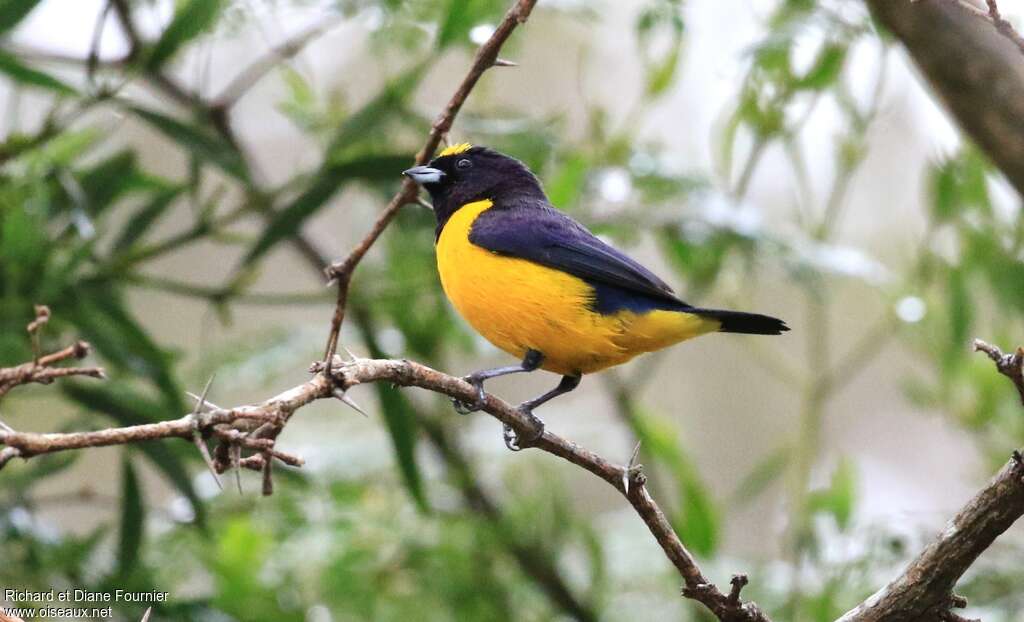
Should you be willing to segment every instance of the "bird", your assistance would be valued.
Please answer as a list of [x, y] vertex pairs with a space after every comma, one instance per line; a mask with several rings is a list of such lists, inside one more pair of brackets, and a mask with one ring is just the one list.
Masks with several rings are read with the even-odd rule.
[[556, 387], [519, 405], [517, 409], [534, 422], [539, 436], [521, 440], [506, 423], [503, 438], [513, 452], [538, 441], [545, 425], [532, 413], [536, 408], [579, 387], [583, 375], [594, 373], [677, 343], [712, 332], [778, 335], [790, 329], [783, 320], [763, 314], [695, 307], [677, 298], [671, 287], [638, 262], [608, 244], [550, 203], [537, 176], [523, 162], [490, 148], [462, 143], [443, 148], [428, 164], [408, 169], [402, 173], [428, 192], [436, 219], [435, 242], [437, 267], [443, 291], [459, 314], [480, 334], [498, 348], [520, 360], [519, 364], [481, 370], [464, 377], [478, 391], [475, 403], [454, 402], [462, 414], [481, 409], [485, 399], [484, 382], [497, 377], [541, 369], [563, 376]]

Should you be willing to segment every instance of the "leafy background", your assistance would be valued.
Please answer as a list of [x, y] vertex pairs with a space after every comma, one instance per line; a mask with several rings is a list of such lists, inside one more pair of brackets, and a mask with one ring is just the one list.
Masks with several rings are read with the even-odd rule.
[[[582, 390], [544, 410], [548, 425], [603, 454], [625, 460], [637, 438], [652, 486], [681, 535], [719, 581], [742, 569], [754, 577], [748, 593], [781, 620], [831, 620], [879, 586], [1024, 439], [1024, 421], [1011, 386], [966, 347], [973, 335], [1015, 346], [1024, 328], [1024, 234], [1018, 197], [932, 101], [904, 55], [853, 0], [560, 2], [544, 2], [502, 53], [520, 66], [488, 72], [456, 124], [452, 138], [490, 145], [521, 158], [540, 174], [554, 203], [657, 269], [690, 301], [760, 310], [787, 318], [794, 332], [777, 339], [712, 336], [585, 380]], [[77, 335], [92, 342], [112, 379], [19, 389], [1, 405], [5, 422], [25, 430], [88, 429], [178, 417], [187, 410], [184, 395], [216, 374], [211, 400], [224, 405], [257, 401], [300, 381], [322, 346], [332, 305], [315, 260], [341, 256], [369, 227], [483, 38], [506, 7], [491, 0], [410, 1], [202, 0], [128, 2], [143, 44], [134, 48], [109, 11], [90, 62], [91, 41], [105, 3], [7, 0], [0, 4], [3, 139], [0, 145], [0, 366], [31, 358], [24, 327], [36, 302], [54, 309], [43, 343], [53, 347]], [[638, 520], [598, 482], [542, 455], [506, 453], [492, 419], [457, 417], [441, 398], [379, 385], [355, 395], [372, 415], [365, 420], [336, 404], [304, 408], [281, 440], [308, 460], [264, 499], [246, 474], [243, 493], [217, 491], [188, 443], [156, 443], [34, 459], [0, 473], [0, 584], [6, 587], [161, 590], [172, 593], [155, 620], [705, 619], [677, 595], [678, 580]], [[507, 361], [455, 317], [439, 289], [433, 261], [431, 214], [408, 206], [358, 272], [343, 341], [359, 354], [413, 358], [458, 373]], [[986, 620], [1017, 620], [1022, 610], [1019, 528], [993, 548], [960, 586]], [[312, 23], [328, 31], [224, 108], [217, 96], [256, 58]], [[545, 389], [553, 378], [537, 375], [495, 382], [493, 389], [512, 400]], [[121, 607], [118, 619], [139, 619], [140, 607]]]

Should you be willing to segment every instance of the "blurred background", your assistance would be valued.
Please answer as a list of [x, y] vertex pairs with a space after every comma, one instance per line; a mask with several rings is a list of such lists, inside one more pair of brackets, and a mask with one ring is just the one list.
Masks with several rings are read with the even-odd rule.
[[[779, 620], [831, 621], [886, 582], [1024, 441], [1024, 420], [1012, 385], [968, 345], [976, 336], [1010, 348], [1024, 342], [1024, 237], [1019, 198], [932, 98], [904, 52], [855, 0], [640, 0], [632, 2], [544, 0], [500, 54], [519, 65], [487, 72], [452, 128], [451, 140], [492, 146], [523, 160], [540, 176], [553, 203], [650, 266], [691, 303], [759, 311], [787, 319], [793, 330], [780, 338], [711, 335], [583, 380], [582, 389], [538, 411], [551, 429], [617, 462], [626, 462], [638, 439], [653, 493], [715, 582], [746, 571], [753, 581], [745, 593]], [[3, 422], [24, 431], [82, 430], [180, 417], [212, 375], [211, 401], [224, 406], [261, 401], [306, 379], [308, 363], [321, 356], [334, 301], [320, 270], [360, 240], [395, 189], [427, 131], [507, 7], [498, 0], [45, 0], [17, 1], [0, 9], [0, 366], [32, 360], [25, 327], [37, 302], [53, 309], [44, 347], [86, 338], [111, 378], [17, 389], [0, 404]], [[60, 454], [10, 464], [0, 475], [0, 587], [169, 591], [154, 620], [705, 620], [708, 614], [678, 596], [679, 579], [638, 517], [603, 482], [544, 453], [505, 451], [498, 422], [482, 414], [462, 418], [438, 395], [380, 384], [353, 390], [368, 419], [332, 400], [303, 408], [278, 445], [307, 459], [302, 470], [280, 469], [274, 496], [262, 498], [257, 473], [219, 492], [192, 445], [178, 441]], [[443, 298], [433, 261], [433, 214], [410, 204], [357, 271], [342, 342], [357, 355], [412, 358], [456, 375], [512, 361], [473, 333]], [[993, 621], [1021, 620], [1024, 534], [1018, 526], [996, 543], [960, 584], [974, 614]], [[555, 377], [539, 373], [494, 381], [488, 389], [513, 403], [550, 387]], [[138, 620], [145, 606], [122, 606], [115, 619]], [[1024, 6], [1005, 0], [1002, 13], [1015, 22]]]

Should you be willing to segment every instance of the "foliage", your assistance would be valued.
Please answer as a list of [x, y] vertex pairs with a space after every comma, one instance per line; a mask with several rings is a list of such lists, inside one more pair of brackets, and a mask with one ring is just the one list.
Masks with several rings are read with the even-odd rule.
[[[727, 540], [733, 514], [771, 497], [791, 516], [779, 547], [788, 564], [784, 571], [763, 566], [750, 594], [787, 621], [830, 620], [871, 591], [909, 551], [902, 534], [859, 523], [859, 464], [853, 455], [826, 464], [817, 453], [832, 399], [891, 342], [910, 349], [918, 365], [902, 379], [909, 403], [950, 417], [994, 465], [1024, 442], [1024, 422], [1012, 388], [985, 360], [964, 355], [967, 340], [980, 332], [1003, 344], [1020, 340], [1024, 303], [1024, 218], [999, 194], [1001, 179], [982, 153], [968, 143], [926, 164], [926, 230], [907, 261], [885, 263], [839, 241], [850, 185], [868, 153], [884, 89], [888, 45], [865, 14], [812, 0], [779, 0], [764, 21], [763, 35], [745, 59], [746, 72], [714, 138], [715, 170], [672, 167], [665, 145], [642, 130], [681, 90], [687, 39], [686, 4], [678, 0], [652, 0], [633, 6], [632, 39], [643, 90], [624, 118], [596, 104], [549, 118], [506, 106], [485, 85], [460, 119], [460, 137], [515, 153], [541, 175], [553, 202], [623, 246], [652, 245], [689, 296], [751, 299], [762, 281], [781, 280], [806, 312], [799, 328], [809, 347], [796, 373], [779, 350], [746, 353], [773, 373], [801, 413], [800, 430], [782, 447], [769, 448], [732, 492], [712, 486], [697, 457], [699, 437], [644, 399], [642, 378], [606, 376], [614, 413], [635, 438], [673, 524], [694, 553], [734, 571]], [[360, 57], [381, 80], [360, 90], [324, 92], [291, 63], [279, 66], [280, 98], [259, 103], [265, 115], [281, 114], [316, 152], [315, 165], [269, 185], [229, 119], [234, 104], [172, 93], [185, 60], [247, 19], [245, 3], [178, 1], [166, 27], [121, 62], [61, 71], [3, 40], [0, 71], [14, 92], [46, 103], [40, 124], [13, 127], [0, 143], [0, 367], [32, 358], [24, 327], [37, 303], [53, 308], [45, 348], [76, 335], [93, 343], [111, 382], [44, 389], [73, 416], [66, 424], [77, 429], [175, 419], [188, 410], [183, 391], [215, 370], [222, 376], [259, 366], [261, 388], [275, 365], [299, 370], [319, 344], [317, 333], [260, 331], [194, 365], [141, 313], [138, 297], [154, 293], [203, 299], [225, 324], [247, 304], [306, 305], [327, 323], [329, 301], [322, 292], [260, 292], [260, 277], [286, 249], [299, 250], [317, 276], [316, 247], [303, 236], [320, 217], [349, 210], [353, 236], [365, 230], [359, 205], [377, 208], [411, 158], [433, 110], [420, 104], [439, 59], [467, 59], [476, 29], [495, 23], [505, 8], [500, 2], [339, 2], [330, 9], [352, 25], [371, 17], [376, 26]], [[611, 563], [617, 541], [607, 507], [595, 512], [572, 484], [541, 468], [446, 460], [436, 439], [459, 426], [445, 405], [381, 385], [373, 391], [394, 464], [374, 472], [292, 474], [267, 501], [227, 494], [206, 500], [200, 458], [189, 443], [146, 444], [120, 453], [118, 499], [99, 499], [87, 492], [72, 501], [118, 509], [92, 530], [54, 533], [41, 519], [52, 484], [76, 468], [77, 454], [57, 455], [6, 468], [0, 476], [1, 585], [172, 591], [172, 602], [157, 609], [157, 619], [317, 620], [484, 619], [545, 620], [567, 615], [521, 560], [525, 549], [565, 577], [580, 602], [609, 618], [634, 596], [691, 620], [697, 615], [676, 602], [670, 569], [659, 560], [633, 575]], [[400, 214], [354, 279], [346, 339], [374, 356], [408, 357], [448, 369], [463, 364], [479, 343], [453, 314], [439, 289], [433, 264], [433, 215], [412, 205]], [[794, 211], [772, 222], [748, 203], [755, 176], [771, 148], [781, 151], [794, 180]], [[1008, 620], [1020, 609], [1020, 565], [994, 563], [969, 580], [966, 589]], [[840, 316], [840, 289], [863, 292], [881, 307], [877, 330], [858, 325], [854, 347], [833, 351], [829, 319]], [[112, 112], [149, 131], [158, 148], [188, 163], [178, 177], [159, 173], [139, 145], [88, 114]], [[214, 287], [166, 271], [168, 260], [201, 244], [216, 247], [227, 269]], [[808, 119], [828, 105], [843, 119], [830, 154], [807, 153]], [[859, 47], [879, 51], [870, 97], [855, 97], [851, 59]], [[497, 517], [465, 495], [495, 469], [505, 474]], [[0, 1], [0, 34], [13, 32], [37, 2]], [[815, 195], [807, 162], [827, 158], [832, 172], [823, 197]], [[178, 520], [167, 519], [163, 494], [149, 491], [157, 476], [178, 498]], [[597, 21], [597, 12], [566, 3], [550, 19]], [[132, 94], [126, 84], [143, 84], [177, 105], [171, 109]], [[807, 63], [793, 60], [808, 38], [816, 43]], [[854, 554], [835, 556], [836, 544], [849, 544]], [[23, 405], [16, 392], [3, 411]], [[141, 609], [118, 613], [137, 620]]]

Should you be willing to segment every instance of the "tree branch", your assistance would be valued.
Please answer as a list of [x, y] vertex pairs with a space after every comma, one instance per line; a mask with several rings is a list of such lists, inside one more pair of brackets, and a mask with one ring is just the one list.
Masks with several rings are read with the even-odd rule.
[[[90, 432], [43, 434], [0, 431], [0, 467], [15, 456], [26, 458], [66, 450], [125, 444], [168, 438], [191, 439], [196, 430], [205, 437], [217, 434], [224, 442], [261, 452], [241, 461], [224, 462], [225, 451], [218, 449], [214, 462], [217, 470], [222, 471], [234, 465], [267, 471], [268, 456], [295, 466], [302, 465], [302, 459], [274, 449], [274, 436], [279, 433], [298, 409], [315, 400], [341, 396], [352, 386], [377, 382], [388, 382], [400, 386], [415, 386], [464, 401], [475, 400], [478, 390], [464, 380], [407, 360], [361, 359], [346, 362], [336, 359], [330, 379], [323, 374], [324, 364], [318, 361], [311, 366], [312, 379], [261, 403], [225, 409], [207, 403], [201, 412], [170, 421]], [[726, 595], [706, 578], [692, 555], [681, 542], [662, 511], [646, 489], [646, 479], [640, 467], [618, 465], [571, 441], [545, 429], [532, 446], [577, 465], [606, 481], [624, 496], [644, 522], [684, 581], [684, 595], [703, 604], [723, 622], [771, 622], [755, 604], [741, 602], [737, 589]], [[539, 432], [536, 422], [509, 404], [488, 394], [481, 409], [514, 429], [521, 438], [534, 438]], [[273, 431], [271, 439], [264, 436], [267, 430]]]
[[36, 317], [27, 325], [26, 330], [32, 341], [34, 355], [33, 361], [9, 368], [0, 368], [0, 398], [17, 386], [32, 383], [48, 384], [59, 378], [74, 376], [83, 376], [104, 379], [105, 375], [103, 369], [99, 367], [52, 367], [52, 365], [72, 358], [83, 359], [90, 353], [91, 347], [86, 341], [79, 341], [61, 350], [45, 355], [40, 355], [39, 334], [50, 318], [50, 309], [44, 305], [36, 305]]
[[952, 0], [865, 0], [878, 20], [902, 42], [939, 97], [964, 129], [1002, 171], [1020, 194], [1024, 197], [1024, 134], [1019, 121], [1024, 117], [1024, 60], [1018, 36], [996, 11], [985, 12]]
[[[477, 51], [469, 71], [444, 109], [434, 122], [426, 142], [415, 158], [414, 163], [419, 166], [429, 160], [451, 127], [455, 118], [480, 78], [486, 70], [496, 65], [501, 48], [515, 29], [527, 20], [537, 0], [518, 0], [508, 11], [492, 35]], [[366, 236], [343, 261], [333, 263], [325, 271], [328, 277], [337, 283], [337, 296], [324, 358], [325, 363], [332, 361], [336, 352], [341, 326], [343, 322], [352, 275], [363, 258], [404, 205], [415, 202], [418, 195], [418, 187], [412, 180], [404, 179], [400, 189], [391, 199]]]
[[[641, 468], [618, 465], [573, 442], [563, 438], [546, 429], [538, 429], [536, 420], [527, 416], [513, 406], [487, 393], [481, 407], [483, 411], [513, 428], [520, 439], [539, 437], [531, 446], [566, 460], [594, 474], [622, 493], [644, 522], [684, 581], [684, 595], [703, 604], [720, 620], [727, 622], [770, 622], [768, 617], [753, 603], [741, 603], [738, 593], [734, 599], [723, 593], [705, 577], [696, 561], [680, 540], [662, 511], [647, 490], [645, 477]], [[476, 399], [477, 389], [463, 379], [451, 376], [414, 362], [405, 360], [358, 359], [348, 362], [335, 360], [331, 377], [339, 388], [346, 390], [359, 384], [384, 381], [401, 386], [416, 386], [463, 401]], [[326, 368], [321, 361], [311, 367], [311, 372], [322, 372]]]
[[[952, 593], [957, 581], [989, 546], [1024, 514], [1024, 463], [1020, 452], [1016, 450], [1010, 460], [987, 486], [963, 507], [934, 542], [922, 551], [904, 570], [902, 574], [857, 607], [844, 615], [838, 622], [922, 622], [936, 620], [955, 620], [960, 618], [948, 611], [952, 607], [964, 607], [967, 601]], [[1015, 354], [1005, 355], [996, 347], [975, 339], [974, 349], [986, 353], [995, 363], [999, 372], [1011, 378], [1024, 400], [1024, 378], [1021, 373], [1024, 350], [1019, 348]]]

